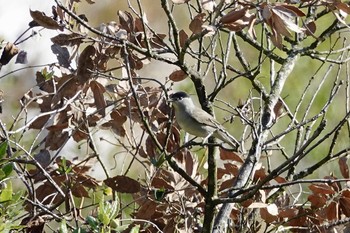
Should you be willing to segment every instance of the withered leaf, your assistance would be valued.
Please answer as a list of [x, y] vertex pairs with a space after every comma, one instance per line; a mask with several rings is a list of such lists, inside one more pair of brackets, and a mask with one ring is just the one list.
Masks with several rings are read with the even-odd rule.
[[202, 27], [204, 20], [204, 18], [206, 14], [204, 13], [199, 13], [199, 14], [195, 16], [193, 20], [191, 21], [189, 25], [189, 29], [195, 34], [201, 33], [202, 31]]
[[190, 176], [195, 175], [193, 171], [195, 170], [194, 167], [194, 166], [198, 166], [198, 164], [195, 164], [195, 162], [193, 156], [189, 150], [187, 150], [187, 152], [185, 156], [185, 167], [186, 173], [190, 175]]
[[51, 150], [56, 150], [61, 148], [69, 137], [69, 136], [68, 132], [56, 131], [50, 131], [48, 135], [45, 140], [45, 147]]
[[179, 33], [180, 46], [183, 48], [187, 39], [188, 39], [188, 36], [184, 30], [180, 30]]
[[220, 148], [220, 158], [223, 160], [228, 160], [235, 161], [241, 163], [243, 163], [243, 160], [242, 159], [236, 152], [224, 150], [225, 149]]
[[[39, 201], [44, 201], [41, 203], [45, 204], [49, 204], [47, 203], [53, 204], [57, 203], [63, 198], [61, 194], [57, 193], [57, 191], [55, 187], [48, 182], [45, 182], [45, 183], [41, 185], [37, 188], [35, 189], [36, 197]], [[51, 194], [55, 193], [58, 195], [53, 195]]]
[[52, 18], [45, 15], [44, 12], [38, 11], [34, 11], [30, 10], [30, 14], [33, 19], [41, 26], [48, 29], [58, 30], [56, 29], [63, 31], [63, 26], [59, 25], [58, 22], [57, 22], [53, 19]]
[[15, 63], [18, 64], [27, 64], [28, 62], [27, 56], [27, 52], [23, 50], [22, 50], [18, 53]]
[[50, 117], [50, 115], [46, 115], [44, 116], [38, 117], [37, 119], [30, 124], [29, 128], [32, 129], [42, 129], [45, 125], [49, 119]]
[[231, 11], [224, 16], [220, 19], [220, 22], [224, 24], [228, 24], [232, 23], [245, 16], [247, 10], [248, 9], [244, 8], [239, 10], [236, 9]]
[[151, 185], [152, 187], [161, 189], [162, 188], [172, 190], [174, 190], [174, 187], [168, 182], [164, 179], [159, 177], [154, 177], [152, 180]]
[[97, 109], [99, 114], [101, 114], [104, 118], [105, 114], [106, 102], [104, 98], [103, 93], [106, 91], [103, 85], [102, 85], [98, 82], [94, 80], [90, 82], [90, 87], [93, 93], [94, 98], [96, 106]]
[[115, 191], [123, 193], [136, 193], [140, 191], [141, 186], [139, 182], [133, 179], [126, 176], [121, 176], [119, 175], [117, 176], [105, 179], [104, 182], [104, 183]]
[[4, 65], [8, 64], [11, 59], [19, 52], [19, 49], [12, 43], [8, 42], [3, 50], [2, 56], [1, 56], [0, 60], [0, 64]]
[[83, 129], [79, 128], [73, 132], [72, 136], [74, 140], [74, 141], [79, 142], [83, 140], [88, 139], [89, 136], [87, 132], [86, 131], [85, 129], [83, 132]]
[[51, 159], [51, 157], [49, 151], [45, 149], [41, 150], [40, 151], [40, 152], [34, 155], [34, 159], [44, 168], [48, 167], [50, 163]]
[[182, 70], [178, 70], [174, 71], [174, 72], [170, 74], [169, 79], [175, 82], [178, 82], [184, 80], [186, 77], [187, 79], [187, 74]]
[[82, 42], [83, 38], [82, 36], [76, 33], [71, 33], [73, 34], [60, 34], [56, 36], [51, 38], [51, 41], [55, 44], [63, 46], [69, 46], [78, 45]]
[[271, 28], [272, 34], [271, 40], [276, 47], [282, 48], [282, 36], [291, 37], [292, 35], [290, 31], [297, 33], [301, 33], [305, 31], [305, 29], [298, 26], [295, 22], [295, 17], [300, 17], [305, 14], [297, 8], [293, 6], [286, 4], [280, 4], [276, 5], [264, 3], [261, 5], [262, 9], [262, 16], [264, 20], [269, 26]]
[[306, 26], [305, 24], [306, 31], [305, 34], [308, 35], [313, 35], [316, 31], [316, 25], [314, 21], [309, 22]]
[[91, 169], [89, 168], [91, 167], [84, 166], [80, 166], [78, 167], [74, 167], [73, 169], [75, 173], [81, 173], [76, 175], [75, 182], [77, 182], [81, 184], [85, 187], [90, 188], [95, 188], [100, 185], [99, 184], [94, 178], [86, 175], [82, 175], [82, 173], [84, 173]]
[[166, 39], [166, 34], [161, 34], [159, 33], [155, 35], [151, 40], [151, 44], [153, 48], [161, 48], [165, 46], [167, 44], [163, 41], [164, 39], [165, 37]]
[[283, 111], [283, 102], [280, 100], [278, 100], [273, 109], [276, 119], [280, 117], [282, 115]]
[[330, 186], [326, 184], [313, 184], [308, 186], [311, 191], [315, 194], [324, 194], [322, 195], [330, 194], [334, 194], [335, 192], [335, 190]]
[[152, 219], [152, 217], [155, 212], [157, 207], [157, 203], [153, 201], [149, 200], [148, 200], [137, 210], [135, 218], [149, 220], [147, 219]]
[[124, 29], [129, 33], [134, 32], [134, 20], [132, 16], [129, 12], [125, 11], [118, 11], [119, 21], [121, 25], [121, 28]]
[[308, 201], [311, 202], [311, 207], [315, 208], [319, 208], [323, 207], [326, 203], [327, 201], [327, 197], [323, 195], [322, 195], [313, 194], [308, 196]]
[[224, 165], [225, 169], [228, 173], [229, 174], [236, 176], [238, 173], [239, 168], [235, 165], [230, 163], [225, 163]]
[[278, 220], [278, 216], [274, 215], [271, 214], [268, 210], [268, 208], [260, 208], [260, 215], [263, 220], [265, 220], [265, 222], [270, 224], [271, 223]]
[[108, 122], [103, 124], [102, 126], [105, 127], [111, 127], [113, 131], [113, 132], [122, 137], [126, 136], [126, 132], [123, 125], [127, 119], [127, 118], [124, 114], [123, 116], [121, 111], [115, 110], [110, 115], [112, 119]]
[[349, 160], [345, 157], [343, 157], [339, 159], [338, 162], [340, 170], [341, 173], [344, 178], [347, 179], [349, 178], [349, 168], [347, 164], [347, 160]]
[[84, 83], [89, 80], [91, 74], [91, 70], [93, 70], [94, 66], [94, 62], [92, 58], [95, 54], [96, 53], [96, 49], [91, 45], [90, 45], [86, 47], [81, 54], [78, 61], [77, 74], [78, 79], [80, 83]]
[[54, 44], [51, 47], [52, 52], [55, 54], [60, 65], [66, 68], [69, 68], [70, 64], [70, 55], [67, 48], [65, 47], [61, 47], [60, 45]]
[[75, 197], [79, 197], [79, 198], [83, 197], [87, 197], [87, 198], [89, 197], [89, 193], [88, 192], [83, 185], [77, 184], [75, 184], [71, 189], [72, 193]]
[[339, 219], [339, 212], [336, 210], [340, 207], [338, 207], [339, 204], [333, 201], [326, 207], [326, 209], [325, 210], [327, 218], [329, 221], [333, 221], [334, 220]]

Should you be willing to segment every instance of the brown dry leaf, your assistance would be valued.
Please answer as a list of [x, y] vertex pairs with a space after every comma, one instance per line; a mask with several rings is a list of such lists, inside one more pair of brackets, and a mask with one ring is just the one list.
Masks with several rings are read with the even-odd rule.
[[68, 132], [56, 131], [50, 131], [45, 140], [45, 147], [51, 150], [57, 150], [61, 148], [65, 143], [68, 140], [69, 136]]
[[158, 154], [157, 152], [156, 154], [156, 148], [155, 143], [154, 143], [152, 138], [149, 136], [148, 138], [147, 136], [146, 143], [146, 153], [148, 157], [152, 159], [156, 159]]
[[221, 147], [220, 149], [220, 158], [223, 160], [228, 160], [235, 161], [241, 163], [243, 163], [244, 162], [240, 156], [235, 152], [222, 149]]
[[185, 156], [185, 169], [187, 174], [191, 176], [196, 175], [192, 173], [194, 172], [193, 171], [197, 169], [194, 169], [194, 166], [198, 166], [197, 161], [195, 165], [195, 162], [193, 156], [189, 150], [187, 150], [187, 154]]
[[256, 170], [255, 174], [254, 175], [254, 180], [263, 180], [267, 175], [265, 170], [262, 166], [260, 169]]
[[222, 184], [220, 186], [219, 190], [220, 192], [224, 190], [226, 190], [230, 188], [232, 188], [234, 183], [237, 178], [235, 177], [229, 179], [225, 179], [224, 183], [223, 181]]
[[301, 207], [297, 210], [297, 212], [289, 221], [289, 225], [292, 226], [304, 226], [302, 225], [306, 224], [307, 219], [309, 222], [309, 218], [307, 218], [308, 213]]
[[260, 215], [263, 220], [265, 220], [265, 222], [269, 224], [273, 222], [278, 220], [278, 216], [274, 215], [271, 214], [268, 210], [268, 208], [260, 208]]
[[51, 38], [51, 41], [56, 44], [58, 45], [65, 46], [71, 46], [78, 45], [83, 42], [82, 41], [84, 37], [76, 33], [71, 33], [73, 34], [60, 34], [56, 36]]
[[152, 179], [151, 186], [158, 189], [162, 189], [162, 188], [170, 190], [174, 190], [174, 187], [164, 179], [159, 177], [156, 177]]
[[93, 94], [96, 106], [98, 113], [101, 114], [104, 118], [105, 114], [106, 102], [104, 98], [103, 94], [106, 91], [103, 85], [98, 82], [94, 80], [90, 82], [90, 87]]
[[55, 20], [50, 17], [46, 16], [44, 12], [38, 11], [31, 11], [30, 9], [30, 14], [31, 16], [35, 21], [37, 23], [41, 26], [45, 28], [49, 29], [58, 30], [56, 29], [63, 31], [64, 27], [58, 24]]
[[76, 197], [80, 198], [84, 197], [88, 198], [89, 197], [89, 193], [88, 192], [83, 185], [77, 184], [72, 187], [71, 188], [72, 194]]
[[183, 80], [187, 78], [188, 77], [186, 73], [182, 70], [177, 70], [173, 72], [169, 75], [169, 79], [175, 82], [178, 82]]
[[141, 147], [139, 151], [139, 155], [143, 158], [147, 158], [148, 157], [143, 147]]
[[[45, 183], [41, 185], [35, 189], [36, 197], [38, 200], [39, 201], [43, 201], [42, 204], [55, 204], [57, 203], [63, 198], [61, 194], [57, 192], [57, 189], [52, 185], [48, 182], [45, 182]], [[52, 195], [52, 194], [56, 194], [57, 195]], [[54, 177], [57, 178], [59, 177]]]
[[330, 194], [335, 194], [335, 193], [334, 189], [330, 186], [326, 184], [313, 184], [308, 186], [311, 191], [315, 194], [321, 194], [325, 195]]
[[189, 29], [191, 30], [193, 34], [197, 34], [202, 32], [203, 29], [202, 26], [204, 22], [204, 17], [207, 15], [204, 13], [199, 13], [199, 14], [195, 16], [193, 20], [191, 21], [189, 25]]
[[16, 59], [15, 64], [27, 64], [28, 62], [27, 56], [27, 52], [23, 50], [19, 51], [19, 52]]
[[162, 34], [158, 33], [156, 35], [151, 38], [151, 46], [154, 48], [162, 48], [167, 45], [166, 44], [164, 41], [164, 38], [166, 38], [166, 34]]
[[108, 178], [105, 181], [104, 179], [104, 183], [115, 191], [122, 193], [136, 193], [140, 191], [141, 186], [139, 182], [133, 179], [126, 176], [121, 176], [119, 175], [114, 177]]
[[306, 30], [305, 33], [307, 35], [313, 35], [316, 31], [316, 25], [314, 21], [309, 22], [307, 25], [305, 25]]
[[29, 125], [30, 130], [31, 129], [42, 129], [50, 118], [50, 115], [46, 115], [44, 116], [39, 117], [34, 121]]
[[220, 22], [224, 24], [229, 24], [233, 23], [238, 20], [245, 16], [245, 15], [248, 10], [247, 8], [244, 8], [239, 10], [235, 9], [231, 11], [225, 15], [220, 19]]
[[49, 166], [51, 161], [51, 157], [49, 151], [45, 149], [41, 149], [39, 153], [34, 155], [34, 157], [35, 161], [36, 161], [44, 168], [48, 167]]
[[144, 220], [154, 219], [152, 217], [156, 211], [157, 205], [157, 203], [153, 201], [149, 200], [147, 200], [137, 211], [135, 215], [135, 218], [138, 219], [146, 219]]
[[127, 118], [125, 115], [122, 115], [121, 111], [115, 110], [110, 115], [112, 119], [108, 122], [103, 124], [102, 126], [105, 127], [111, 127], [113, 131], [113, 132], [122, 137], [126, 136], [126, 132], [123, 125], [126, 122]]
[[224, 166], [227, 172], [227, 174], [230, 174], [236, 176], [238, 173], [239, 168], [235, 165], [230, 163], [225, 163]]
[[282, 115], [283, 111], [283, 102], [280, 100], [278, 100], [273, 109], [276, 119]]
[[336, 201], [331, 201], [331, 203], [327, 206], [325, 210], [327, 219], [330, 221], [333, 221], [339, 219], [339, 213], [338, 209], [339, 207], [339, 203], [334, 202]]
[[132, 16], [129, 12], [125, 11], [120, 11], [120, 10], [118, 11], [119, 21], [121, 25], [120, 27], [125, 30], [129, 33], [135, 32], [134, 31], [134, 20]]
[[90, 45], [86, 47], [81, 54], [78, 61], [77, 74], [78, 79], [81, 84], [84, 83], [89, 80], [90, 76], [91, 76], [91, 72], [94, 68], [94, 62], [92, 58], [95, 56], [96, 50], [93, 45]]
[[72, 133], [72, 136], [75, 142], [79, 142], [83, 140], [85, 140], [89, 138], [89, 135], [87, 130], [85, 126], [86, 125], [83, 125], [81, 126], [76, 130]]
[[350, 217], [350, 198], [348, 197], [344, 197], [342, 196], [339, 201], [339, 205], [342, 215], [343, 213], [346, 217]]
[[349, 168], [347, 164], [347, 159], [348, 161], [347, 157], [343, 157], [338, 160], [338, 164], [340, 169], [341, 175], [342, 173], [343, 178], [348, 179], [349, 177]]
[[261, 5], [262, 11], [262, 16], [264, 20], [270, 27], [273, 35], [272, 34], [271, 40], [277, 48], [282, 48], [282, 35], [287, 37], [291, 37], [292, 35], [290, 31], [297, 33], [302, 33], [306, 30], [298, 26], [295, 22], [295, 18], [299, 17], [304, 16], [304, 13], [297, 8], [293, 6], [286, 4], [270, 4], [264, 3]]
[[5, 47], [4, 46], [3, 52], [0, 59], [0, 64], [4, 65], [8, 64], [11, 59], [19, 52], [19, 49], [12, 43], [8, 42]]
[[184, 30], [180, 30], [179, 33], [180, 46], [183, 48], [187, 39], [188, 39], [188, 36]]
[[298, 211], [297, 209], [293, 208], [289, 208], [281, 210], [280, 209], [279, 216], [279, 217], [283, 218], [287, 218], [289, 219], [293, 218], [297, 215]]
[[327, 200], [326, 196], [322, 195], [318, 195], [317, 193], [316, 195], [312, 194], [314, 195], [309, 195], [308, 197], [308, 201], [311, 202], [311, 206], [314, 208], [320, 208], [324, 206], [327, 202]]
[[134, 54], [132, 53], [130, 53], [128, 57], [129, 57], [130, 67], [132, 69], [134, 69], [139, 70], [143, 68], [143, 63], [141, 59]]
[[285, 183], [288, 181], [286, 179], [280, 176], [276, 177], [275, 176], [274, 180], [279, 183], [282, 184], [280, 183]]

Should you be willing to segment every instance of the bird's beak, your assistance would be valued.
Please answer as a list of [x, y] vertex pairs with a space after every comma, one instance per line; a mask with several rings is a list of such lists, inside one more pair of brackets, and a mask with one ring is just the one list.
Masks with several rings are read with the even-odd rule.
[[172, 102], [174, 102], [174, 99], [172, 98], [173, 94], [170, 94], [168, 100], [167, 101], [171, 103]]

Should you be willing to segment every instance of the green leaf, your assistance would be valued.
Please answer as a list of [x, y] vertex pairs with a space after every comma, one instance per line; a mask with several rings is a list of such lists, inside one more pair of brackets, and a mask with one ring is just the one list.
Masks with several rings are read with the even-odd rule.
[[67, 226], [66, 221], [64, 218], [61, 222], [60, 227], [60, 233], [68, 233], [68, 229]]
[[8, 143], [7, 145], [7, 141], [5, 141], [1, 143], [0, 146], [0, 159], [4, 159], [2, 158], [4, 157], [6, 153]]
[[[6, 176], [5, 172], [1, 170], [0, 171], [0, 180], [4, 179]], [[1, 232], [1, 231], [0, 230], [0, 232]]]
[[98, 223], [97, 219], [91, 216], [87, 216], [86, 219], [86, 221], [90, 227], [94, 230], [97, 230], [98, 228], [99, 223]]
[[134, 226], [131, 230], [130, 233], [139, 233], [140, 227], [140, 225], [138, 225]]
[[154, 196], [157, 201], [160, 201], [164, 199], [162, 198], [164, 198], [166, 194], [166, 190], [163, 188], [159, 189], [154, 190]]
[[13, 200], [12, 199], [12, 195], [13, 191], [12, 186], [12, 182], [8, 182], [6, 185], [6, 186], [2, 191], [0, 195], [0, 203], [1, 203], [5, 202]]
[[12, 163], [8, 163], [4, 166], [3, 166], [2, 170], [4, 173], [6, 178], [7, 177], [11, 174], [11, 173], [13, 170], [13, 163], [11, 162]]

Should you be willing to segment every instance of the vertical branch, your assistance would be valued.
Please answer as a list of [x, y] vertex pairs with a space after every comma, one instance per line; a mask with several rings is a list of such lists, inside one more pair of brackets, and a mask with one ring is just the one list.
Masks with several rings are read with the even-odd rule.
[[[238, 176], [233, 185], [233, 189], [229, 194], [230, 197], [232, 197], [241, 189], [246, 185], [250, 177], [252, 177], [255, 165], [260, 159], [261, 155], [261, 151], [263, 144], [267, 138], [269, 132], [268, 125], [271, 121], [272, 113], [273, 109], [277, 102], [284, 86], [286, 80], [289, 75], [292, 71], [294, 67], [298, 57], [296, 52], [292, 52], [286, 59], [278, 73], [275, 81], [271, 89], [270, 95], [265, 104], [265, 106], [261, 121], [262, 121], [262, 125], [258, 131], [258, 135], [254, 140], [250, 149], [247, 157], [239, 172]], [[233, 207], [234, 203], [225, 203], [221, 208], [215, 220], [213, 232], [218, 233], [222, 231], [225, 226]]]

